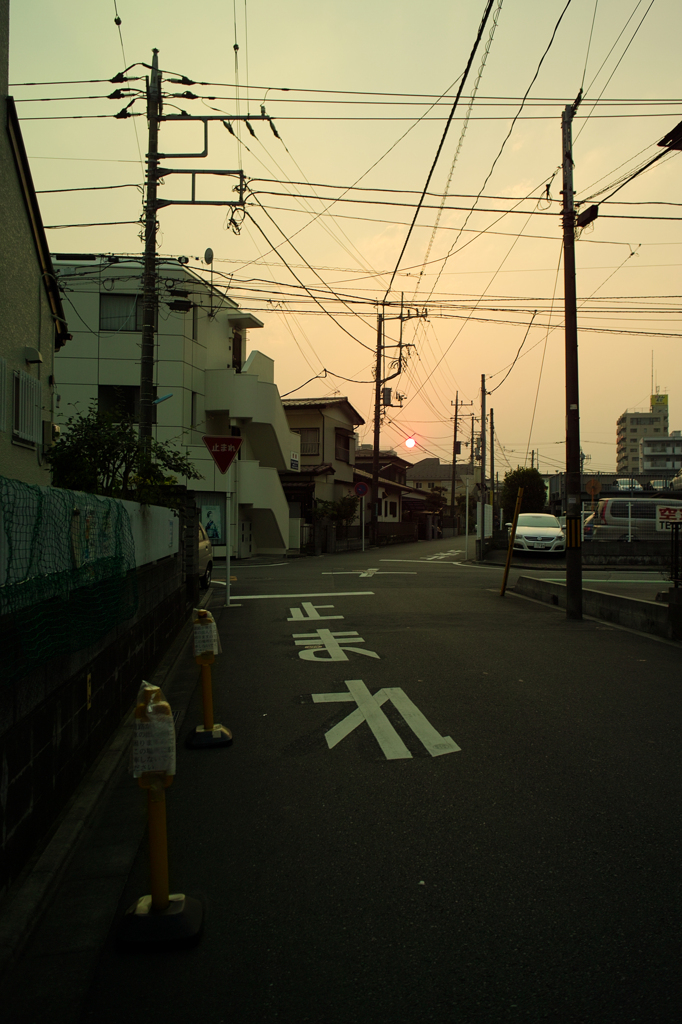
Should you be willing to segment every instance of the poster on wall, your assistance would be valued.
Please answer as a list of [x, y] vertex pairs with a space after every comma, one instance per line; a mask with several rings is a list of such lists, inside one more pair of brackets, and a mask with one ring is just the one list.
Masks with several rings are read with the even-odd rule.
[[201, 517], [202, 523], [209, 539], [213, 545], [226, 543], [223, 536], [222, 511], [220, 505], [207, 505], [201, 504]]

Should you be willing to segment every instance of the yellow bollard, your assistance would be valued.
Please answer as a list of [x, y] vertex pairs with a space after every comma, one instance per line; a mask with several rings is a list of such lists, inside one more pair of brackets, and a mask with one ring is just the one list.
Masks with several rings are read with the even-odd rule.
[[198, 726], [187, 735], [186, 745], [192, 748], [204, 748], [231, 745], [233, 736], [229, 729], [214, 721], [211, 666], [215, 661], [215, 654], [220, 648], [216, 625], [211, 613], [204, 609], [199, 609], [194, 620], [194, 647], [195, 661], [201, 668], [203, 712], [203, 726]]
[[201, 664], [202, 693], [203, 705], [204, 730], [207, 732], [212, 732], [214, 727], [211, 668], [209, 664]]
[[170, 894], [169, 879], [165, 790], [173, 783], [175, 768], [175, 736], [172, 711], [159, 688], [143, 683], [135, 711], [136, 724], [132, 763], [132, 769], [140, 787], [147, 790], [151, 894], [139, 898], [127, 911], [119, 925], [118, 938], [122, 943], [138, 946], [149, 944], [194, 944], [200, 937], [203, 919], [203, 910], [200, 902], [182, 894]]

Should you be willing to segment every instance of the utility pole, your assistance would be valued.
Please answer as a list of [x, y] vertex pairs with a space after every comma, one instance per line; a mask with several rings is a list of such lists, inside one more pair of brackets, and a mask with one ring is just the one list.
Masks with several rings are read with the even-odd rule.
[[379, 509], [379, 479], [381, 399], [382, 374], [383, 331], [384, 315], [380, 312], [377, 317], [377, 340], [375, 380], [374, 429], [373, 443], [372, 486], [371, 534], [373, 543], [377, 543]]
[[157, 287], [156, 264], [158, 155], [158, 139], [159, 119], [162, 112], [161, 89], [161, 74], [158, 68], [158, 50], [154, 48], [151, 74], [147, 81], [147, 95], [148, 143], [144, 221], [145, 242], [143, 280], [143, 317], [141, 353], [139, 434], [144, 466], [148, 466], [151, 460], [151, 448], [155, 334], [157, 315]]
[[479, 503], [480, 511], [480, 536], [477, 543], [479, 547], [477, 554], [477, 560], [482, 561], [484, 552], [485, 530], [486, 485], [485, 481], [486, 467], [486, 403], [485, 374], [482, 374], [481, 379], [481, 470], [480, 499]]
[[[403, 309], [403, 296], [401, 295], [400, 315], [393, 317], [386, 317], [385, 308], [382, 303], [382, 312], [377, 315], [377, 340], [375, 374], [374, 431], [372, 468], [372, 489], [371, 532], [373, 541], [377, 544], [379, 509], [380, 436], [382, 387], [389, 381], [397, 377], [402, 373], [403, 347], [409, 348], [410, 344], [404, 345], [402, 337], [404, 320], [410, 319], [414, 316], [426, 316], [426, 308], [422, 313], [409, 311], [405, 316]], [[397, 371], [387, 376], [382, 376], [383, 368], [383, 355], [386, 347], [397, 347], [399, 351]], [[398, 346], [385, 346], [384, 341], [384, 328], [386, 320], [400, 320], [400, 334]]]
[[453, 445], [452, 475], [451, 488], [451, 514], [454, 521], [455, 511], [456, 472], [457, 448], [458, 414], [459, 406], [458, 391], [456, 392], [455, 407]]
[[[458, 443], [458, 420], [459, 410], [461, 407], [473, 405], [473, 402], [460, 402], [457, 391], [455, 403], [450, 402], [452, 407], [453, 403], [455, 407], [453, 444], [453, 455], [451, 491], [451, 510], [453, 518], [456, 516], [456, 480], [457, 456], [460, 452], [462, 443]], [[473, 417], [472, 419], [472, 431], [471, 450], [472, 470], [473, 468]]]
[[491, 407], [490, 414], [490, 464], [491, 486], [491, 501], [493, 528], [494, 530], [495, 512], [495, 484], [494, 461], [494, 412]]
[[581, 489], [578, 353], [575, 255], [575, 220], [572, 148], [572, 121], [581, 99], [581, 92], [575, 102], [565, 108], [562, 114], [563, 198], [562, 210], [565, 318], [566, 433], [566, 481], [567, 485], [566, 530], [566, 614], [569, 619], [582, 620]]

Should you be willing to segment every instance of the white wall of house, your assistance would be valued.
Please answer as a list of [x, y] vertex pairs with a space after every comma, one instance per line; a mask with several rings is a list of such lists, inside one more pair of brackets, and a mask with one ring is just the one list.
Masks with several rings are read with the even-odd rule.
[[[30, 191], [37, 210], [37, 202], [30, 183], [30, 171], [22, 187], [16, 158], [17, 136], [21, 147], [20, 135], [8, 112], [7, 60], [9, 23], [9, 4], [4, 0], [0, 5], [0, 166], [0, 224], [2, 228], [2, 243], [0, 247], [0, 307], [3, 328], [0, 332], [0, 475], [30, 483], [48, 485], [51, 479], [49, 469], [44, 459], [45, 447], [52, 443], [53, 391], [52, 382], [55, 341], [55, 320], [48, 296], [45, 273], [50, 258], [44, 236], [37, 242], [26, 204], [26, 189]], [[26, 349], [34, 349], [42, 362], [28, 362]]]
[[[157, 397], [172, 396], [157, 406], [153, 435], [159, 441], [173, 443], [189, 455], [204, 479], [184, 482], [197, 493], [201, 506], [222, 509], [222, 524], [226, 515], [226, 495], [230, 492], [231, 554], [237, 556], [239, 522], [244, 519], [252, 522], [253, 552], [285, 552], [289, 544], [288, 509], [276, 469], [289, 466], [298, 450], [298, 437], [290, 432], [274, 380], [274, 363], [266, 356], [254, 351], [238, 370], [233, 365], [237, 345], [246, 346], [246, 328], [261, 327], [260, 322], [242, 311], [226, 296], [210, 292], [208, 284], [171, 260], [159, 267], [159, 319], [155, 350], [155, 382]], [[140, 323], [132, 316], [115, 330], [106, 316], [112, 302], [105, 297], [141, 294], [141, 266], [139, 261], [113, 263], [99, 257], [91, 262], [56, 261], [68, 308], [77, 309], [73, 342], [57, 357], [57, 390], [60, 396], [56, 422], [65, 426], [70, 414], [86, 411], [92, 402], [111, 400], [122, 386], [131, 402], [140, 379]], [[224, 475], [219, 472], [202, 441], [203, 434], [229, 435], [238, 431], [243, 439], [238, 462]], [[167, 305], [180, 293], [195, 305], [187, 312], [172, 311]], [[214, 544], [216, 555], [225, 555], [228, 534], [224, 531], [220, 543]], [[242, 476], [249, 482], [248, 494], [241, 494]], [[241, 461], [251, 464], [245, 475], [238, 472]]]

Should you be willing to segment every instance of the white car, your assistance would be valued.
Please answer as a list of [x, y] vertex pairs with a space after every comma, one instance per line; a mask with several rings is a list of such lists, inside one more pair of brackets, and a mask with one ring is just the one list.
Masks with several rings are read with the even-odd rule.
[[[565, 551], [566, 544], [565, 535], [558, 519], [553, 515], [542, 513], [524, 513], [519, 515], [514, 542], [514, 551], [544, 551], [553, 553]], [[512, 524], [507, 524], [510, 528]]]

